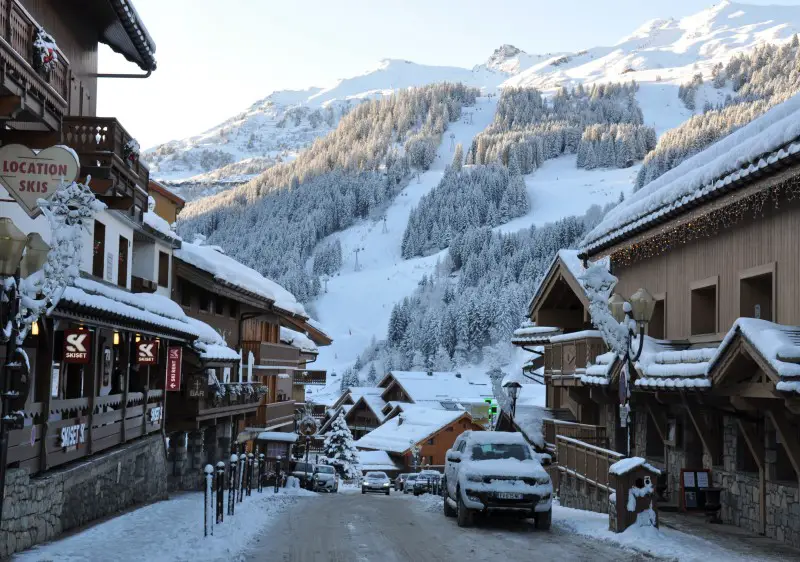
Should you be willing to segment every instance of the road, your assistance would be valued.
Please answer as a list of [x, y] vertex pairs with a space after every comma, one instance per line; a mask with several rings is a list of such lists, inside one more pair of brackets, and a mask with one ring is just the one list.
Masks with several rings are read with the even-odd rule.
[[486, 520], [471, 528], [459, 528], [454, 519], [446, 518], [436, 505], [422, 503], [422, 498], [394, 493], [390, 496], [341, 493], [295, 503], [264, 535], [247, 560], [254, 562], [462, 562], [494, 560], [508, 562], [552, 559], [561, 562], [654, 560], [609, 544], [572, 534], [555, 526], [548, 532], [534, 530], [532, 521]]

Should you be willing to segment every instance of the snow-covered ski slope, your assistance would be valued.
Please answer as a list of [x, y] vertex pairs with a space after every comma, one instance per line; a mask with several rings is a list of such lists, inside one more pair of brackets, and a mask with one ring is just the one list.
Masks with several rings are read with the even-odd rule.
[[[343, 79], [328, 87], [274, 92], [243, 111], [204, 133], [151, 148], [147, 152], [160, 151], [159, 157], [153, 160], [151, 171], [155, 178], [177, 180], [198, 176], [198, 180], [215, 180], [222, 183], [211, 190], [225, 188], [224, 179], [247, 179], [240, 166], [225, 167], [209, 175], [202, 165], [202, 151], [221, 151], [237, 162], [253, 158], [263, 159], [265, 166], [278, 157], [289, 158], [332, 129], [325, 121], [312, 126], [308, 117], [314, 110], [336, 108], [335, 119], [339, 118], [341, 106], [388, 94], [399, 89], [446, 81], [463, 83], [483, 88], [486, 93], [509, 86], [536, 87], [550, 92], [561, 86], [635, 80], [642, 86], [637, 96], [648, 125], [654, 125], [659, 134], [679, 124], [692, 114], [677, 99], [677, 88], [699, 72], [708, 78], [714, 65], [765, 42], [782, 43], [800, 30], [800, 6], [755, 6], [724, 1], [692, 15], [679, 19], [660, 19], [647, 22], [612, 46], [597, 46], [569, 53], [530, 55], [510, 45], [502, 45], [485, 62], [470, 69], [447, 66], [434, 66], [394, 59], [384, 60], [360, 75]], [[726, 92], [710, 92], [712, 102], [721, 101]], [[697, 102], [697, 112], [702, 109], [705, 98], [701, 93]], [[288, 119], [280, 126], [288, 112], [298, 117]]]
[[[440, 182], [446, 165], [452, 161], [453, 153], [451, 146], [460, 143], [467, 149], [475, 135], [487, 127], [493, 118], [497, 97], [479, 97], [474, 107], [464, 107], [461, 120], [450, 124], [438, 149], [436, 159], [430, 170], [411, 180], [386, 210], [385, 231], [383, 220], [365, 221], [333, 235], [326, 240], [340, 239], [342, 247], [343, 263], [340, 273], [327, 281], [327, 291], [313, 303], [318, 319], [335, 342], [332, 346], [321, 348], [318, 363], [320, 367], [339, 372], [352, 364], [356, 358], [369, 344], [372, 338], [381, 339], [385, 337], [390, 313], [395, 303], [412, 294], [423, 275], [432, 273], [438, 260], [445, 252], [428, 257], [405, 260], [401, 257], [401, 243], [411, 210], [419, 203], [420, 199]], [[358, 269], [356, 269], [356, 254], [358, 258]]]

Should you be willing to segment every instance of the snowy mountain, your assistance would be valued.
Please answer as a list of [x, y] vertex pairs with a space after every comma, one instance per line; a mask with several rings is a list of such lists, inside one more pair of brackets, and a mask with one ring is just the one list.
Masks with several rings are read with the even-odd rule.
[[[560, 86], [636, 80], [642, 85], [637, 95], [647, 123], [654, 126], [659, 133], [676, 126], [692, 115], [677, 99], [677, 87], [699, 72], [709, 78], [713, 66], [765, 42], [782, 43], [800, 29], [800, 6], [753, 6], [724, 1], [696, 14], [679, 19], [660, 19], [647, 22], [613, 46], [599, 46], [570, 53], [529, 54], [509, 44], [498, 47], [485, 62], [470, 69], [455, 67], [423, 65], [404, 60], [386, 59], [360, 75], [340, 80], [328, 87], [276, 92], [255, 103], [244, 111], [202, 134], [166, 143], [146, 151], [145, 157], [155, 178], [181, 182], [173, 187], [189, 199], [211, 194], [249, 179], [273, 164], [294, 158], [297, 152], [332, 130], [342, 115], [361, 100], [383, 96], [399, 89], [447, 81], [482, 87], [487, 94], [504, 87], [525, 86], [551, 91]], [[722, 102], [727, 91], [700, 91], [697, 106]]]

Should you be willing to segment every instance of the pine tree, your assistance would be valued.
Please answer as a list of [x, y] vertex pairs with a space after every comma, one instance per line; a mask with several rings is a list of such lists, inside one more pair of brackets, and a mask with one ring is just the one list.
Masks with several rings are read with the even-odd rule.
[[377, 376], [377, 372], [373, 361], [370, 366], [367, 377], [366, 381], [367, 381], [368, 386], [374, 386], [378, 383]]
[[463, 148], [461, 143], [458, 143], [455, 148], [452, 164], [452, 170], [455, 172], [459, 172], [462, 170], [463, 158]]
[[353, 479], [360, 475], [360, 471], [358, 451], [355, 446], [352, 434], [346, 424], [343, 411], [339, 411], [331, 426], [331, 428], [325, 436], [323, 451], [324, 458], [320, 462], [333, 466], [342, 478]]

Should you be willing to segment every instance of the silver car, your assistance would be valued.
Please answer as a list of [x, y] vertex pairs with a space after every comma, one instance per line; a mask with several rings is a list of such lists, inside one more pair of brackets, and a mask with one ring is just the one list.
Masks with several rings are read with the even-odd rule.
[[368, 472], [362, 484], [362, 494], [366, 494], [368, 492], [372, 492], [385, 493], [386, 496], [390, 495], [390, 480], [384, 472], [374, 471], [376, 472]]
[[333, 466], [325, 465], [315, 465], [312, 480], [312, 488], [314, 491], [337, 492], [338, 486], [338, 476]]

